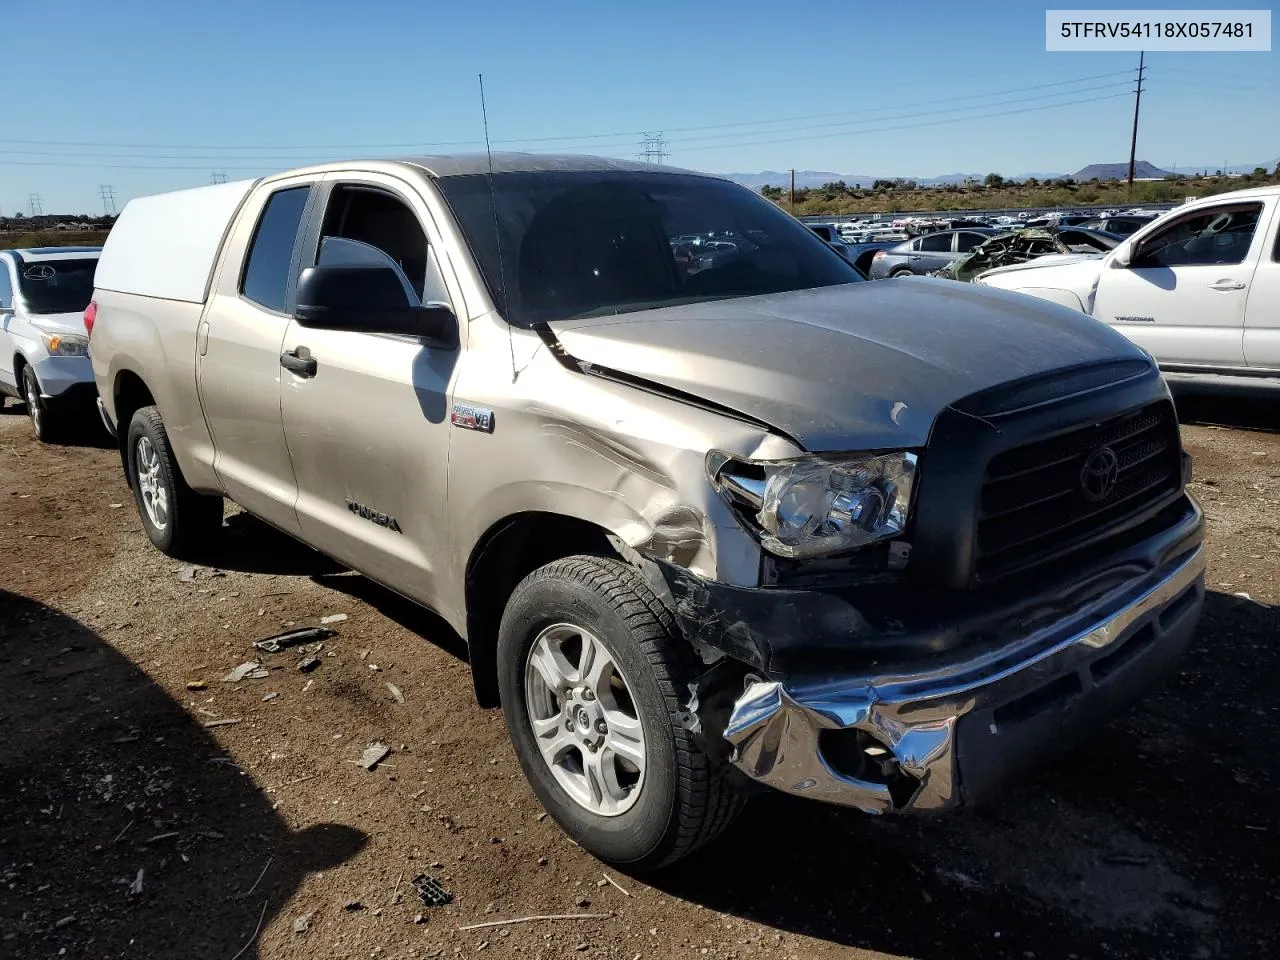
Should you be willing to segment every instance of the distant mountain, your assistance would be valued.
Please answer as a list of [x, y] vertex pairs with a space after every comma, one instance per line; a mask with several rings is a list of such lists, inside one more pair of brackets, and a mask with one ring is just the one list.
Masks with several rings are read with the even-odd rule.
[[[848, 185], [860, 184], [865, 188], [869, 188], [873, 182], [882, 176], [866, 174], [841, 174], [827, 171], [797, 170], [795, 174], [795, 187], [800, 188], [815, 188], [831, 182], [843, 181]], [[757, 173], [729, 173], [722, 175], [745, 186], [758, 190], [764, 186], [769, 185], [786, 189], [790, 187], [790, 171], [779, 172], [770, 170]]]
[[[1115, 179], [1120, 181], [1128, 177], [1128, 162], [1121, 163], [1097, 163], [1088, 165], [1071, 175], [1077, 182], [1086, 182], [1094, 178], [1101, 180]], [[1135, 178], [1144, 179], [1157, 179], [1173, 176], [1170, 172], [1161, 169], [1146, 161], [1136, 161], [1134, 171]]]
[[[811, 170], [796, 170], [794, 185], [798, 188], [815, 188], [827, 183], [842, 181], [851, 187], [858, 185], [867, 190], [878, 179], [891, 180], [897, 178], [916, 181], [920, 186], [935, 186], [963, 183], [967, 180], [983, 181], [988, 173], [951, 173], [929, 177], [905, 176], [898, 174], [854, 174]], [[1069, 176], [1078, 182], [1086, 182], [1092, 178], [1124, 180], [1128, 173], [1128, 162], [1115, 163], [1097, 163], [1088, 165], [1073, 174], [1039, 171], [1006, 176], [1006, 180], [1023, 181], [1032, 177], [1043, 182]], [[757, 191], [767, 185], [787, 189], [790, 184], [790, 171], [767, 170], [756, 173], [728, 173], [723, 176]], [[1174, 175], [1146, 161], [1138, 161], [1135, 165], [1135, 178], [1158, 179]], [[1269, 163], [1233, 165], [1226, 172], [1251, 172], [1260, 165], [1269, 171], [1274, 169], [1279, 160]], [[1179, 164], [1179, 168], [1184, 174], [1206, 170], [1211, 174], [1221, 165], [1195, 166]]]

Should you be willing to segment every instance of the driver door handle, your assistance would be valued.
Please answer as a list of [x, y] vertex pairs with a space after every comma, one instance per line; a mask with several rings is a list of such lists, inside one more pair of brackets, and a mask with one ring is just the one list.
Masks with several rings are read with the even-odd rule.
[[1210, 289], [1221, 291], [1227, 291], [1240, 290], [1245, 288], [1246, 284], [1242, 281], [1226, 279], [1221, 279], [1214, 282], [1209, 285]]
[[299, 377], [308, 378], [314, 377], [317, 372], [317, 361], [311, 356], [308, 348], [301, 346], [291, 351], [281, 352], [279, 359], [280, 365]]

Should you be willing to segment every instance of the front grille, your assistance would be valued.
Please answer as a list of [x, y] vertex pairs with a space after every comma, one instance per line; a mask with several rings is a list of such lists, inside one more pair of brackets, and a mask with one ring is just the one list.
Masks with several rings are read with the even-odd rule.
[[[981, 492], [975, 568], [978, 579], [989, 579], [1060, 556], [1160, 504], [1181, 486], [1181, 461], [1176, 421], [1169, 403], [1159, 402], [1100, 424], [1086, 426], [998, 454], [988, 463]], [[1096, 469], [1090, 489], [1096, 500], [1086, 494], [1085, 463]], [[1114, 453], [1114, 470], [1105, 451]]]

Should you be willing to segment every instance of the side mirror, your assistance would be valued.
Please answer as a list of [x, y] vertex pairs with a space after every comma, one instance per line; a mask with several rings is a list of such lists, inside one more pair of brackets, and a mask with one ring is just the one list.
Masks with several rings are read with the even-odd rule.
[[453, 347], [458, 343], [456, 317], [448, 307], [440, 305], [418, 306], [411, 303], [396, 271], [390, 267], [357, 265], [353, 266], [318, 266], [305, 269], [299, 279], [294, 317], [300, 325], [307, 328], [354, 332], [404, 335], [418, 337], [440, 346]]
[[1113, 249], [1111, 266], [1117, 268], [1127, 268], [1131, 266], [1132, 250], [1132, 244], [1128, 242], [1123, 242]]

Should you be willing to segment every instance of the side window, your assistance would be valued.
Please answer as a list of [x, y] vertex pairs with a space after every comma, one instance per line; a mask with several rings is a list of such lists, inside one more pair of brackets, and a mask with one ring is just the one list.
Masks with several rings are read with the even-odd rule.
[[1142, 245], [1132, 263], [1133, 267], [1160, 267], [1237, 264], [1245, 260], [1255, 232], [1262, 208], [1261, 203], [1219, 207], [1188, 216], [1168, 226], [1146, 240]]
[[12, 284], [9, 276], [8, 267], [4, 261], [0, 261], [0, 307], [8, 307], [13, 305], [13, 295]]
[[249, 251], [241, 283], [241, 292], [246, 298], [271, 310], [281, 312], [285, 310], [290, 267], [295, 244], [310, 187], [302, 186], [281, 190], [271, 195], [259, 220]]
[[957, 243], [956, 250], [959, 252], [969, 252], [988, 238], [984, 235], [970, 232], [965, 232], [957, 235]]
[[950, 252], [952, 243], [952, 235], [947, 233], [934, 233], [921, 238], [921, 244], [919, 249], [924, 252]]
[[[359, 186], [337, 186], [331, 194], [322, 227], [318, 255], [326, 263], [336, 263], [335, 256], [360, 256], [358, 262], [378, 263], [378, 255], [398, 269], [413, 294], [412, 300], [423, 303], [448, 303], [447, 293], [434, 256], [417, 216], [401, 199], [383, 190]], [[360, 247], [369, 248], [362, 254], [357, 253]]]
[[918, 238], [910, 242], [909, 249], [914, 252], [920, 251], [922, 247], [923, 238]]

